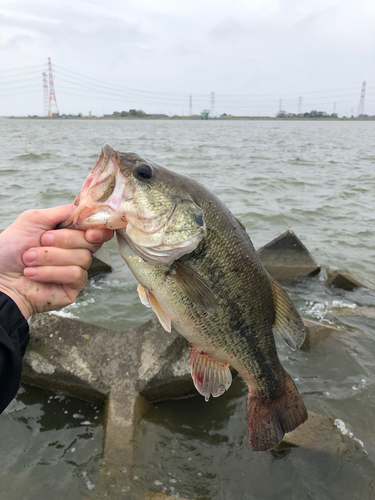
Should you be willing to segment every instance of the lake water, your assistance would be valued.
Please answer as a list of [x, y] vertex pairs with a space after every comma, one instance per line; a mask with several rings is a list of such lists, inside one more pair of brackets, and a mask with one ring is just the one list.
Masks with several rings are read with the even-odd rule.
[[[251, 453], [247, 444], [246, 387], [237, 378], [226, 394], [207, 403], [200, 397], [157, 404], [143, 421], [138, 435], [135, 474], [140, 485], [159, 491], [193, 499], [328, 499], [375, 498], [375, 369], [375, 325], [371, 319], [375, 313], [375, 295], [366, 291], [347, 292], [327, 288], [324, 283], [324, 268], [335, 265], [354, 274], [357, 278], [375, 283], [374, 193], [375, 189], [375, 122], [273, 121], [62, 121], [0, 120], [0, 229], [4, 228], [22, 211], [29, 208], [43, 208], [71, 202], [98, 158], [101, 146], [107, 141], [119, 150], [135, 151], [168, 167], [197, 178], [218, 195], [244, 224], [257, 249], [288, 229], [292, 229], [323, 267], [321, 275], [286, 286], [289, 294], [304, 317], [339, 324], [352, 332], [326, 340], [317, 352], [292, 351], [277, 340], [281, 361], [296, 382], [308, 409], [344, 421], [363, 449], [360, 458], [312, 453], [297, 448], [281, 456]], [[95, 488], [99, 473], [102, 448], [102, 413], [100, 408], [63, 396], [26, 387], [0, 418], [0, 500], [83, 499]], [[140, 325], [153, 315], [140, 304], [134, 279], [111, 241], [104, 246], [112, 254], [113, 273], [94, 277], [76, 303], [64, 309], [60, 314], [116, 329]]]

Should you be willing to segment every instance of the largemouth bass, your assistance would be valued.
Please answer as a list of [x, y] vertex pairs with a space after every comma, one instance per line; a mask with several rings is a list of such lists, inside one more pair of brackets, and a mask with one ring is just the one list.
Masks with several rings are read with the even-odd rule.
[[220, 396], [230, 385], [232, 380], [230, 364], [248, 384], [249, 392], [247, 405], [249, 440], [252, 451], [270, 450], [278, 444], [286, 433], [292, 431], [307, 419], [307, 411], [294, 383], [279, 361], [273, 334], [273, 327], [293, 350], [302, 345], [305, 333], [302, 320], [284, 289], [267, 273], [260, 261], [245, 228], [217, 197], [196, 180], [163, 167], [154, 162], [135, 153], [122, 153], [105, 144], [97, 163], [88, 177], [75, 201], [77, 208], [69, 219], [59, 226], [83, 230], [90, 228], [115, 228], [120, 252], [138, 282], [138, 293], [143, 304], [153, 309], [165, 330], [170, 332], [172, 326], [189, 341], [192, 379], [198, 392], [206, 398]]

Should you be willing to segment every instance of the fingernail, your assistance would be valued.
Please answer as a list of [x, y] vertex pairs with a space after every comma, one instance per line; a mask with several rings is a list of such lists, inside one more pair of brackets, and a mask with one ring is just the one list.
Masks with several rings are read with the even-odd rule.
[[37, 273], [37, 268], [30, 267], [26, 267], [23, 272], [26, 277], [31, 278], [35, 277]]
[[54, 238], [55, 240], [54, 234], [50, 232], [47, 232], [42, 235], [41, 242], [43, 246], [52, 246], [54, 243]]
[[36, 262], [36, 252], [34, 251], [26, 251], [23, 255], [23, 260], [26, 265], [30, 265]]

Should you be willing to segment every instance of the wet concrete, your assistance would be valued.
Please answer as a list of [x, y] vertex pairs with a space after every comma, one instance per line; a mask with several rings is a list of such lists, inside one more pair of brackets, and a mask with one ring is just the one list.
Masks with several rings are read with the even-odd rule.
[[327, 453], [344, 454], [349, 457], [355, 457], [359, 458], [364, 457], [366, 453], [361, 442], [353, 436], [350, 431], [341, 420], [331, 418], [329, 416], [308, 412], [308, 420], [292, 432], [286, 434], [282, 442], [278, 445], [277, 449], [282, 450], [292, 447], [306, 448], [312, 451]]
[[306, 334], [305, 340], [301, 347], [302, 350], [307, 351], [313, 350], [322, 341], [329, 337], [333, 334], [343, 332], [343, 330], [337, 326], [318, 322], [303, 318]]
[[331, 266], [326, 271], [326, 283], [331, 286], [343, 289], [348, 291], [352, 291], [358, 288], [367, 288], [373, 290], [370, 286], [359, 281], [348, 273], [343, 271], [336, 267]]
[[[62, 390], [76, 397], [105, 405], [104, 445], [103, 464], [100, 483], [90, 498], [132, 499], [137, 500], [146, 498], [155, 499], [162, 498], [153, 493], [137, 489], [132, 480], [132, 470], [135, 440], [140, 421], [146, 413], [151, 402], [171, 398], [177, 398], [196, 393], [190, 374], [189, 343], [173, 329], [171, 333], [166, 333], [155, 318], [137, 328], [121, 331], [116, 331], [46, 313], [32, 317], [30, 322], [31, 342], [24, 359], [23, 382], [54, 390]], [[300, 446], [315, 450], [340, 452], [344, 449], [339, 431], [330, 418], [321, 415], [309, 414], [309, 420], [293, 432], [286, 435], [280, 447]], [[331, 333], [331, 328], [305, 319], [310, 346]]]
[[269, 274], [277, 280], [281, 282], [290, 281], [317, 274], [320, 270], [320, 266], [315, 260], [305, 246], [290, 229], [261, 248], [257, 252], [259, 257]]
[[47, 313], [34, 316], [30, 322], [31, 342], [24, 359], [23, 382], [54, 390], [61, 390], [82, 399], [105, 405], [104, 450], [101, 482], [98, 488], [100, 498], [105, 496], [134, 499], [145, 498], [145, 492], [139, 491], [132, 484], [130, 473], [133, 461], [134, 441], [136, 430], [151, 401], [162, 399], [182, 397], [195, 391], [190, 374], [189, 349], [187, 341], [174, 330], [170, 333], [166, 333], [155, 318], [135, 329], [120, 331], [110, 330], [82, 322]]
[[102, 273], [107, 272], [111, 272], [112, 270], [111, 260], [109, 252], [100, 247], [92, 256], [92, 262], [89, 269], [88, 268], [88, 273], [89, 277]]

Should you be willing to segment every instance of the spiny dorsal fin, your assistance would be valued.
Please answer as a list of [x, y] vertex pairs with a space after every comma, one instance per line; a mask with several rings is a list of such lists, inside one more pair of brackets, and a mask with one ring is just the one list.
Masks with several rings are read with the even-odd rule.
[[171, 321], [169, 317], [164, 309], [157, 300], [151, 291], [139, 284], [137, 288], [140, 298], [141, 302], [147, 307], [151, 307], [154, 312], [158, 318], [160, 323], [167, 332], [171, 333]]
[[294, 350], [302, 345], [305, 339], [305, 328], [302, 320], [294, 305], [285, 291], [279, 283], [270, 276], [269, 275], [272, 290], [275, 312], [275, 318], [274, 327], [284, 341]]
[[244, 224], [237, 218], [236, 219], [237, 221], [242, 228], [246, 231], [246, 228]]
[[205, 397], [206, 402], [210, 396], [217, 397], [224, 393], [230, 386], [232, 381], [232, 376], [228, 364], [217, 361], [213, 359], [208, 355], [204, 353], [201, 353], [190, 343], [190, 358], [191, 372], [194, 384], [198, 392]]
[[169, 274], [183, 291], [196, 306], [206, 309], [208, 313], [212, 314], [216, 311], [218, 304], [215, 295], [205, 280], [196, 272], [184, 264], [178, 261], [175, 261]]

